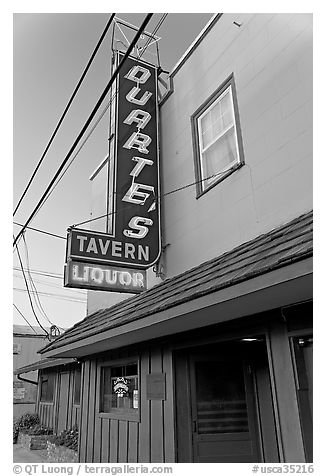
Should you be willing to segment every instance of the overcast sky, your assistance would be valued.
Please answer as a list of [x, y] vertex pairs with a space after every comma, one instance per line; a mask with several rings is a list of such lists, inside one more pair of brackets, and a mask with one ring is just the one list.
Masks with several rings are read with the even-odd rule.
[[[14, 135], [14, 206], [16, 205], [72, 93], [111, 14], [95, 13], [19, 13], [14, 15], [13, 53]], [[89, 219], [91, 198], [89, 177], [107, 153], [107, 134], [108, 120], [105, 116], [83, 148], [64, 178], [29, 226], [64, 236], [68, 226]], [[15, 217], [16, 222], [25, 223], [58, 167], [61, 163], [84, 124], [110, 77], [111, 28], [78, 94], [29, 191]], [[213, 14], [184, 14], [169, 14], [157, 33], [162, 38], [159, 43], [159, 55], [163, 69], [170, 71]], [[57, 297], [40, 295], [41, 302], [50, 320], [61, 327], [69, 327], [86, 316], [86, 291], [63, 289], [62, 279], [33, 274], [38, 291], [44, 293], [55, 293]], [[62, 275], [65, 259], [65, 240], [39, 234], [33, 231], [26, 231], [26, 238], [30, 269]], [[25, 292], [20, 290], [26, 288], [20, 272], [14, 269], [14, 302], [32, 324], [36, 324]], [[117, 14], [118, 17], [139, 26], [145, 14]], [[151, 33], [162, 16], [162, 13], [155, 13], [146, 29]], [[25, 248], [21, 240], [19, 247], [24, 264], [27, 258]], [[24, 324], [23, 320], [15, 310], [14, 323]], [[19, 262], [15, 253], [14, 266], [19, 268]], [[71, 301], [59, 299], [58, 295], [75, 300]], [[14, 233], [18, 233], [20, 227], [14, 226]], [[48, 323], [40, 316], [43, 326]]]

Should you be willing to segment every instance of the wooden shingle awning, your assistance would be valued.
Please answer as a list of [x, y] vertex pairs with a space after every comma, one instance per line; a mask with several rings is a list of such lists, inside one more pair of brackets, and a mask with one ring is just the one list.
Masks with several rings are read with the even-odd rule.
[[14, 375], [19, 375], [27, 373], [33, 371], [48, 368], [54, 367], [61, 366], [77, 362], [74, 358], [45, 358], [38, 361], [25, 366], [14, 370]]
[[[291, 221], [202, 264], [169, 279], [136, 296], [120, 302], [109, 308], [94, 312], [38, 352], [47, 356], [77, 357], [107, 350], [158, 337], [214, 324], [312, 298], [313, 215], [311, 211]], [[214, 312], [209, 311], [214, 306]]]

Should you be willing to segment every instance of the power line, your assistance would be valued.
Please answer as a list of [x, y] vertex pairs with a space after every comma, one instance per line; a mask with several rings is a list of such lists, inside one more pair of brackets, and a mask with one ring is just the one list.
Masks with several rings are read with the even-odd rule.
[[34, 328], [25, 317], [15, 304], [13, 302], [13, 305], [18, 312], [25, 321], [34, 332], [37, 336], [38, 335], [37, 331]]
[[31, 307], [36, 320], [40, 326], [46, 334], [49, 340], [50, 340], [49, 336], [45, 328], [43, 327], [38, 318], [35, 311], [31, 297], [29, 288], [25, 273], [23, 268], [23, 264], [21, 258], [19, 250], [18, 245], [15, 245], [21, 268], [23, 273], [26, 289], [25, 291], [27, 291]]
[[[34, 274], [42, 276], [45, 276], [58, 279], [63, 279], [63, 275], [58, 273], [53, 273], [40, 270], [36, 270], [30, 269], [30, 271], [33, 275]], [[14, 266], [13, 268], [14, 270], [22, 272], [21, 268], [20, 267], [16, 267]], [[24, 267], [24, 271], [27, 271], [26, 267], [25, 269]]]
[[[65, 241], [66, 237], [52, 233], [46, 231], [31, 227], [26, 226], [25, 228], [28, 229], [41, 233], [51, 236], [63, 239], [64, 239]], [[19, 226], [23, 227], [25, 226], [17, 222], [13, 222], [14, 224]]]
[[[62, 285], [56, 284], [52, 284], [44, 280], [40, 280], [33, 278], [34, 283], [38, 283], [45, 286], [62, 290], [63, 289]], [[71, 289], [71, 292], [77, 293], [82, 295], [85, 296], [86, 292], [87, 291], [80, 290], [74, 289], [76, 290]], [[24, 279], [23, 278], [22, 276], [18, 274], [14, 274], [13, 277], [20, 279]], [[66, 288], [64, 289], [69, 289], [67, 288]]]
[[[66, 167], [62, 172], [61, 175], [56, 182], [45, 198], [43, 202], [38, 211], [39, 212], [56, 188], [80, 152], [103, 118], [105, 114], [117, 96], [119, 90], [117, 89], [115, 93], [106, 105], [98, 118], [79, 147], [76, 152], [70, 160]], [[139, 58], [141, 58], [144, 53], [149, 45], [151, 38], [153, 38], [165, 20], [168, 14], [163, 14], [153, 31], [147, 42], [143, 48]]]
[[37, 212], [42, 203], [66, 164], [73, 152], [81, 138], [84, 134], [104, 99], [110, 89], [120, 70], [126, 60], [128, 56], [132, 51], [143, 31], [153, 15], [154, 14], [147, 14], [143, 22], [135, 36], [126, 53], [124, 57], [117, 67], [100, 97], [86, 122], [82, 128], [65, 158], [58, 169], [44, 193], [23, 227], [18, 234], [14, 240], [14, 247], [16, 243]]
[[[194, 186], [205, 181], [219, 176], [225, 174], [225, 170], [224, 172], [217, 173], [203, 179], [189, 183], [180, 187], [169, 191], [161, 195], [158, 195], [158, 200], [169, 195], [182, 191], [186, 189]], [[95, 217], [73, 225], [72, 224], [70, 228], [75, 228], [81, 225], [89, 223], [100, 219], [106, 217], [113, 215], [117, 215], [119, 214], [121, 210], [118, 210], [113, 212], [107, 213], [103, 215]], [[131, 206], [125, 207], [124, 210], [130, 209], [134, 206], [132, 204]], [[116, 192], [115, 193], [116, 195], [120, 195]]]
[[[42, 292], [38, 291], [38, 294], [43, 296], [50, 297], [57, 299], [69, 301], [73, 302], [86, 303], [86, 300], [75, 298], [71, 298], [67, 296], [61, 294], [51, 293]], [[31, 294], [36, 294], [36, 292], [32, 290], [28, 290], [23, 288], [14, 287], [13, 289], [14, 291], [23, 292]]]
[[25, 248], [26, 267], [32, 289], [34, 290], [35, 294], [34, 293], [35, 299], [35, 303], [37, 307], [40, 312], [48, 322], [50, 325], [54, 325], [54, 323], [50, 321], [43, 307], [39, 297], [37, 289], [29, 269], [29, 257], [27, 243], [25, 238], [25, 234], [22, 235], [22, 236]]
[[112, 13], [110, 17], [108, 22], [86, 66], [75, 88], [72, 95], [69, 100], [59, 121], [43, 153], [27, 185], [17, 204], [13, 214], [14, 217], [16, 213], [30, 186], [37, 172], [43, 161], [45, 156], [55, 137], [57, 132], [61, 125], [72, 102], [78, 91], [80, 86], [84, 79], [99, 48], [113, 20], [115, 13]]

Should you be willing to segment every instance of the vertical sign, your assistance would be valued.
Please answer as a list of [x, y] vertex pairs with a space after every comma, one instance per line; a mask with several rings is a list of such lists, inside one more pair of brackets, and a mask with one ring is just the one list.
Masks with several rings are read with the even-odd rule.
[[[130, 241], [135, 245], [141, 245], [149, 254], [149, 266], [157, 260], [160, 254], [160, 220], [158, 199], [159, 187], [158, 118], [157, 91], [157, 68], [132, 57], [128, 57], [122, 67], [116, 83], [117, 100], [115, 110], [115, 130], [114, 134], [115, 162], [114, 184], [110, 185], [114, 192], [110, 194], [112, 206], [108, 207], [112, 212], [112, 233], [117, 238]], [[117, 63], [120, 63], [123, 57], [122, 53], [117, 53]]]
[[[103, 264], [144, 270], [152, 266], [159, 258], [161, 251], [159, 194], [159, 161], [158, 130], [157, 67], [132, 57], [127, 57], [123, 63], [113, 89], [112, 129], [113, 139], [110, 154], [108, 197], [109, 225], [108, 233], [72, 228], [68, 230], [67, 263], [74, 259], [75, 264], [86, 262], [96, 265]], [[66, 286], [76, 286], [69, 277], [70, 273], [66, 273]], [[116, 65], [121, 63], [123, 56], [119, 51], [116, 57]], [[86, 279], [82, 287], [88, 287]], [[97, 284], [93, 282], [92, 289]]]

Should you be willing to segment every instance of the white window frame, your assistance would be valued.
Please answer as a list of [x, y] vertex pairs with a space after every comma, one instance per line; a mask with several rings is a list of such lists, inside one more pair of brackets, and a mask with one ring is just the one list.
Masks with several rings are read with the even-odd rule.
[[[195, 166], [197, 173], [197, 198], [224, 179], [244, 163], [243, 156], [243, 152], [240, 133], [240, 128], [235, 97], [233, 75], [194, 113], [192, 117]], [[203, 154], [228, 132], [234, 126], [234, 132], [236, 151], [236, 157], [234, 161], [223, 168], [219, 171], [216, 171], [217, 176], [210, 179], [206, 179], [204, 173], [204, 161]], [[202, 122], [204, 118], [218, 102], [222, 100], [228, 94], [230, 94], [231, 105], [232, 123], [215, 137], [204, 148], [202, 138]]]

